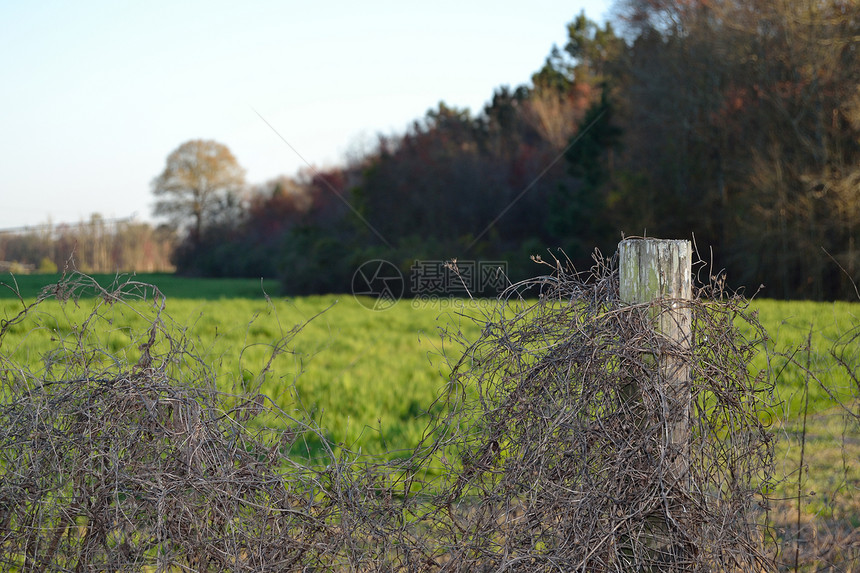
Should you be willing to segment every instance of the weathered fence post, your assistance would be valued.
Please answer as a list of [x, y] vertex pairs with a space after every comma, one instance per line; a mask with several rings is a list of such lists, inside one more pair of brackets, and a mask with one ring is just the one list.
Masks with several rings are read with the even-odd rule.
[[[620, 297], [623, 303], [649, 305], [648, 314], [655, 323], [655, 328], [661, 340], [648, 351], [653, 352], [659, 378], [656, 400], [662, 403], [663, 436], [661, 440], [668, 465], [663, 481], [670, 496], [675, 502], [671, 511], [684, 512], [676, 503], [682, 504], [688, 490], [689, 476], [691, 388], [689, 377], [689, 357], [691, 350], [691, 308], [687, 302], [691, 297], [691, 244], [685, 240], [627, 239], [619, 244]], [[678, 556], [674, 548], [671, 553]]]
[[688, 240], [626, 239], [619, 244], [620, 299], [629, 304], [653, 304], [650, 311], [658, 331], [676, 351], [657, 354], [667, 402], [665, 414], [669, 424], [668, 433], [668, 444], [674, 456], [673, 471], [675, 479], [681, 481], [686, 479], [688, 464], [690, 410], [691, 404], [688, 361], [685, 356], [677, 356], [678, 352], [687, 353], [690, 348], [691, 310], [685, 302], [691, 298], [691, 246]]

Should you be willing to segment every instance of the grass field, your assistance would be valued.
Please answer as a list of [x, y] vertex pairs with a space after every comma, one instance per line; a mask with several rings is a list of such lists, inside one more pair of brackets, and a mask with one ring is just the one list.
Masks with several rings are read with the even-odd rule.
[[[423, 415], [445, 383], [448, 368], [446, 356], [457, 357], [459, 348], [441, 336], [439, 328], [460, 329], [463, 337], [473, 340], [480, 331], [475, 324], [456, 313], [462, 309], [403, 301], [388, 311], [373, 312], [350, 295], [288, 298], [265, 294], [258, 281], [224, 280], [179, 279], [166, 275], [143, 275], [133, 279], [156, 284], [166, 295], [165, 313], [172, 319], [173, 330], [188, 339], [202, 365], [179, 373], [183, 376], [211, 377], [220, 389], [231, 392], [252, 390], [262, 392], [287, 411], [306, 410], [334, 442], [376, 453], [408, 448], [420, 439], [428, 419]], [[95, 309], [105, 328], [97, 344], [113, 355], [133, 364], [139, 357], [137, 349], [153, 315], [151, 292], [147, 301], [135, 302], [132, 306], [108, 305], [98, 299], [86, 298], [61, 304], [53, 300], [46, 301], [24, 322], [14, 325], [3, 341], [2, 356], [8, 363], [27, 364], [46, 378], [59, 376], [54, 364], [49, 372], [46, 356], [54, 357], [60, 337], [73, 337]], [[40, 291], [48, 277], [19, 279], [17, 284], [28, 303]], [[22, 302], [8, 296], [0, 302], [0, 319], [9, 320], [23, 308]], [[264, 376], [260, 373], [277, 346], [288, 343]], [[96, 277], [102, 285], [110, 286], [115, 277]]]
[[[213, 300], [241, 298], [262, 299], [265, 293], [275, 297], [280, 291], [279, 281], [272, 279], [197, 278], [182, 277], [166, 273], [137, 273], [120, 275], [108, 274], [95, 274], [89, 276], [105, 288], [130, 280], [155, 285], [169, 298], [184, 298]], [[11, 275], [7, 273], [0, 276], [0, 299], [16, 299], [19, 295], [26, 299], [35, 298], [45, 286], [55, 284], [63, 278], [63, 274], [49, 274]]]
[[[166, 311], [176, 331], [185, 336], [219, 388], [228, 391], [254, 390], [264, 393], [286, 410], [305, 408], [335, 442], [377, 453], [415, 445], [427, 423], [424, 414], [445, 384], [450, 364], [459, 357], [462, 347], [443, 331], [465, 341], [476, 340], [481, 328], [468, 317], [479, 317], [490, 301], [440, 300], [432, 303], [403, 300], [387, 311], [372, 312], [352, 296], [277, 297], [277, 283], [256, 280], [179, 278], [169, 275], [110, 276], [94, 276], [104, 287], [128, 280], [157, 285], [166, 296]], [[752, 369], [770, 368], [778, 378], [779, 398], [783, 401], [774, 408], [779, 419], [796, 420], [808, 399], [808, 412], [819, 413], [833, 407], [832, 395], [848, 398], [854, 390], [829, 351], [840, 338], [860, 324], [860, 304], [764, 301], [752, 304], [770, 337], [770, 354], [760, 353]], [[103, 344], [109, 353], [137, 361], [137, 338], [145, 332], [152, 313], [151, 297], [134, 305], [136, 311], [86, 298], [64, 304], [47, 300], [28, 321], [14, 326], [3, 341], [4, 358], [20, 364], [45, 364], [45, 357], [56, 351], [57, 337], [75, 332], [95, 308], [108, 327]], [[5, 285], [16, 286], [26, 302], [59, 276], [31, 275], [0, 280]], [[7, 321], [23, 308], [10, 288], [0, 288], [0, 317]], [[276, 346], [285, 341], [284, 351], [265, 374], [260, 374]], [[820, 377], [809, 379], [801, 368], [789, 363], [786, 353]]]
[[[803, 411], [808, 387], [809, 412], [817, 412], [833, 406], [833, 397], [844, 399], [857, 394], [858, 388], [854, 387], [830, 351], [844, 351], [849, 359], [856, 365], [859, 356], [857, 344], [849, 338], [860, 326], [860, 304], [843, 302], [820, 303], [816, 302], [761, 300], [752, 304], [769, 336], [769, 353], [760, 353], [753, 367], [767, 369], [770, 356], [770, 367], [777, 382], [780, 398], [784, 401], [781, 418], [794, 419]], [[808, 377], [806, 371], [797, 365], [807, 367], [816, 376]], [[793, 356], [791, 361], [785, 355]]]

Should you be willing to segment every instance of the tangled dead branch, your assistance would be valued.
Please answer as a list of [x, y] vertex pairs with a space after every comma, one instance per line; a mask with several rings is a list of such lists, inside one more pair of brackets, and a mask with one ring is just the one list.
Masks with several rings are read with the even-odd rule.
[[[94, 308], [84, 322], [64, 335], [57, 329], [56, 348], [44, 355], [44, 369], [33, 373], [3, 356], [3, 400], [0, 410], [0, 559], [3, 570], [40, 571], [70, 571], [89, 570], [141, 571], [150, 566], [159, 570], [236, 571], [289, 570], [312, 564], [325, 568], [337, 566], [344, 550], [337, 542], [342, 527], [340, 479], [333, 471], [307, 468], [289, 456], [293, 444], [316, 429], [278, 410], [264, 395], [231, 396], [217, 391], [210, 371], [164, 313], [164, 299], [155, 288], [129, 281], [108, 291], [80, 276], [48, 293], [74, 304], [82, 293], [98, 294]], [[107, 309], [115, 304], [146, 316], [151, 326], [118, 352], [108, 355], [104, 333], [114, 329]], [[248, 423], [264, 411], [277, 416], [277, 428], [255, 427]], [[39, 327], [38, 303], [15, 320], [35, 319], [28, 328]]]
[[[655, 304], [690, 304], [693, 320], [693, 346], [683, 349], [657, 332], [645, 305], [623, 305], [618, 298], [618, 276], [611, 261], [600, 260], [585, 278], [557, 265], [552, 276], [512, 286], [484, 328], [482, 338], [470, 347], [453, 372], [448, 400], [460, 402], [439, 430], [469, 426], [471, 433], [452, 432], [437, 444], [447, 448], [447, 501], [454, 507], [447, 542], [459, 570], [655, 571], [756, 571], [768, 568], [762, 541], [762, 492], [771, 478], [771, 437], [759, 417], [773, 396], [767, 377], [750, 374], [747, 364], [763, 338], [762, 330], [742, 299], [724, 295], [718, 288], [701, 288], [695, 301], [665, 301]], [[672, 355], [687, 365], [692, 398], [691, 433], [687, 453], [675, 450], [669, 436], [675, 421], [660, 366], [654, 355]], [[688, 455], [688, 470], [679, 477], [674, 470], [678, 455]], [[537, 302], [526, 302], [522, 296], [539, 295]], [[477, 389], [471, 401], [466, 388]]]
[[[771, 443], [759, 416], [772, 391], [767, 379], [749, 374], [747, 364], [763, 333], [742, 299], [724, 296], [718, 289], [703, 289], [692, 302], [694, 345], [688, 350], [668, 345], [646, 317], [646, 307], [622, 305], [612, 261], [602, 261], [585, 277], [557, 266], [551, 276], [512, 286], [483, 320], [483, 335], [465, 351], [438, 400], [444, 405], [410, 458], [394, 460], [329, 449], [324, 463], [298, 457], [295, 445], [322, 434], [310, 416], [287, 415], [260, 394], [231, 395], [217, 391], [211, 373], [164, 311], [163, 297], [154, 288], [129, 282], [107, 290], [84, 280], [59, 285], [52, 294], [74, 303], [82, 289], [96, 289], [98, 297], [88, 320], [59, 338], [38, 372], [25, 368], [2, 349], [0, 423], [0, 562], [5, 569], [58, 571], [95, 570], [285, 571], [290, 570], [423, 571], [767, 571], [760, 526], [762, 495], [770, 480]], [[670, 418], [655, 352], [673, 353], [688, 363], [693, 404], [688, 471], [681, 477], [669, 470], [678, 455], [666, 438]], [[146, 314], [150, 327], [110, 354], [99, 333], [113, 304]], [[38, 303], [16, 321], [39, 320]]]

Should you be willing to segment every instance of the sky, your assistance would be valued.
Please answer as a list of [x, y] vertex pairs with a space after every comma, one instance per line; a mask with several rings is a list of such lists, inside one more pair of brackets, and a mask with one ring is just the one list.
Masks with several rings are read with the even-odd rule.
[[527, 84], [554, 46], [566, 42], [566, 25], [582, 10], [596, 22], [607, 18], [611, 0], [536, 0], [529, 2], [500, 0], [368, 1], [159, 1], [147, 2], [10, 0], [0, 5], [0, 230], [51, 223], [76, 223], [96, 212], [107, 218], [130, 218], [153, 222], [151, 182], [163, 169], [167, 155], [188, 139], [213, 139], [228, 146], [244, 169], [251, 185], [282, 175], [294, 175], [308, 163], [318, 169], [339, 165], [372, 149], [377, 134], [398, 134], [440, 102], [479, 113], [497, 87]]

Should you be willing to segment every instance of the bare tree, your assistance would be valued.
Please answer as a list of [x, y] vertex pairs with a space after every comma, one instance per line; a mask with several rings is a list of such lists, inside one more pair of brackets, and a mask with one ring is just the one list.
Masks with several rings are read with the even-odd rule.
[[191, 140], [182, 144], [168, 156], [164, 171], [152, 183], [153, 194], [158, 198], [153, 211], [156, 216], [166, 216], [174, 226], [183, 227], [190, 223], [190, 232], [193, 241], [198, 240], [206, 226], [222, 218], [224, 213], [236, 209], [241, 192], [245, 185], [244, 171], [227, 146], [211, 140]]

